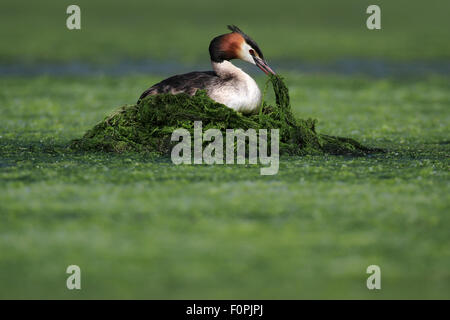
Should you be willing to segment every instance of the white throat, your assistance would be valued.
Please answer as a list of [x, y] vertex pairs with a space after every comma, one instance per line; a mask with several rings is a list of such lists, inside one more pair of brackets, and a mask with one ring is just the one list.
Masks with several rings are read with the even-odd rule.
[[230, 61], [225, 60], [222, 62], [211, 62], [212, 64], [213, 69], [220, 78], [229, 78], [230, 76], [237, 77], [245, 75], [249, 76], [241, 69], [232, 64]]
[[253, 113], [257, 111], [261, 101], [261, 92], [258, 86], [252, 77], [251, 77], [241, 69], [233, 65], [230, 61], [225, 60], [221, 63], [211, 61], [212, 67], [215, 72], [222, 81], [222, 85], [208, 92], [211, 98], [239, 112], [246, 113]]

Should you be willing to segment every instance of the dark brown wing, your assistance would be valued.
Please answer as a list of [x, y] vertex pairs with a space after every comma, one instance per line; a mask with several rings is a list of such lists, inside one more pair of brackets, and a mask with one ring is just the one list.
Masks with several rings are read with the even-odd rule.
[[166, 79], [154, 85], [142, 93], [139, 99], [138, 98], [138, 103], [147, 96], [152, 95], [163, 93], [170, 93], [174, 94], [181, 93], [186, 93], [192, 95], [194, 95], [197, 90], [201, 89], [205, 89], [209, 87], [214, 85], [219, 79], [216, 73], [212, 71], [205, 71], [203, 72], [192, 72], [180, 75], [176, 75]]

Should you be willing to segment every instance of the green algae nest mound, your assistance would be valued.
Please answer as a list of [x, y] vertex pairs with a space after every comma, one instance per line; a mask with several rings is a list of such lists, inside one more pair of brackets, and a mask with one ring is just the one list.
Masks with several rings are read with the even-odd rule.
[[225, 133], [225, 129], [279, 129], [280, 143], [280, 154], [295, 155], [318, 154], [335, 154], [362, 155], [378, 151], [362, 145], [353, 139], [333, 136], [317, 133], [315, 128], [316, 120], [309, 119], [305, 120], [296, 118], [292, 115], [288, 90], [280, 77], [271, 75], [270, 79], [276, 96], [276, 106], [271, 106], [264, 103], [258, 114], [249, 116], [243, 115], [209, 98], [204, 91], [198, 91], [193, 97], [186, 94], [162, 94], [150, 96], [142, 100], [139, 104], [123, 106], [111, 114], [91, 129], [80, 139], [74, 140], [71, 145], [72, 149], [88, 151], [124, 152], [150, 152], [165, 155], [170, 154], [171, 148], [177, 142], [171, 142], [171, 136], [173, 131], [178, 128], [184, 128], [190, 131], [193, 137], [194, 121], [202, 121], [203, 131], [213, 128], [219, 129]]

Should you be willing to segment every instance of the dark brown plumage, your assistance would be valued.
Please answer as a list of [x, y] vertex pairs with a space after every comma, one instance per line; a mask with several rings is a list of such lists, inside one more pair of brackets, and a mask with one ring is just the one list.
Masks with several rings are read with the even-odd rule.
[[184, 74], [172, 76], [154, 85], [142, 93], [138, 101], [138, 103], [144, 98], [149, 95], [159, 94], [164, 93], [170, 93], [174, 94], [184, 92], [191, 95], [195, 94], [197, 90], [201, 89], [205, 89], [208, 87], [218, 85], [222, 80], [218, 77], [216, 73], [212, 71], [205, 71], [201, 72], [192, 72]]

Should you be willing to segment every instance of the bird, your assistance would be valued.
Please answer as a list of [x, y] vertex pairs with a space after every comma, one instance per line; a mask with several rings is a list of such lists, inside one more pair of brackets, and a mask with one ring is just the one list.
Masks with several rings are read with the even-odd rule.
[[205, 90], [207, 95], [213, 100], [243, 114], [249, 114], [256, 113], [261, 103], [262, 96], [261, 91], [254, 79], [241, 69], [232, 64], [230, 60], [237, 59], [243, 60], [260, 68], [265, 74], [276, 74], [267, 63], [262, 52], [256, 42], [235, 25], [228, 25], [229, 33], [220, 35], [212, 39], [209, 46], [209, 52], [213, 71], [196, 71], [184, 74], [172, 76], [152, 86], [141, 94], [138, 100], [138, 104], [147, 96], [165, 93], [169, 93], [173, 94], [184, 93], [188, 94], [192, 96], [199, 90]]

